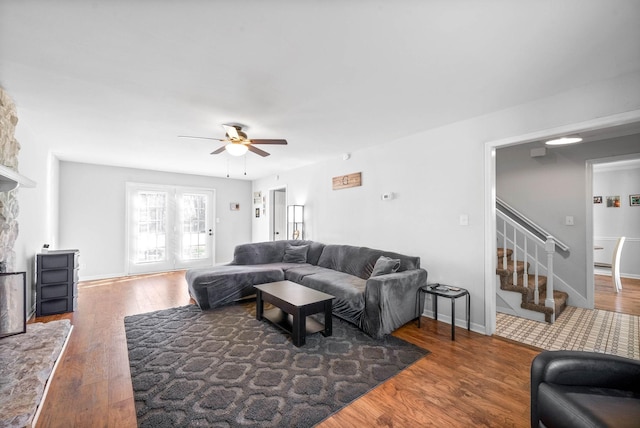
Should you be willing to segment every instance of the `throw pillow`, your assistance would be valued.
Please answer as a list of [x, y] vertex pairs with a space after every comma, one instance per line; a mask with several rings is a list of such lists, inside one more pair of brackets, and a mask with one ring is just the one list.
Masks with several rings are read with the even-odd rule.
[[400, 259], [392, 259], [388, 257], [384, 256], [380, 256], [376, 262], [372, 271], [371, 276], [372, 277], [383, 275], [395, 272], [399, 269], [400, 265]]
[[307, 259], [308, 245], [303, 245], [295, 246], [287, 244], [283, 258], [283, 262], [288, 263], [306, 263]]

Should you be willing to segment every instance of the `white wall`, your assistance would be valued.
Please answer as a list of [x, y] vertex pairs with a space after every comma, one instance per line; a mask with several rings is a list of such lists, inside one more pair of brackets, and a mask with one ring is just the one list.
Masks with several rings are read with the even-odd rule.
[[[211, 188], [216, 190], [216, 216], [221, 220], [215, 226], [216, 262], [231, 261], [235, 245], [251, 240], [251, 183], [247, 181], [106, 166], [62, 161], [60, 165], [59, 230], [59, 248], [76, 248], [80, 250], [80, 278], [84, 280], [125, 275], [126, 270], [125, 255], [125, 208], [126, 200], [125, 183], [130, 182]], [[230, 202], [240, 202], [240, 211], [230, 211]]]
[[[629, 195], [634, 194], [640, 194], [640, 167], [636, 166], [629, 168], [612, 166], [613, 169], [602, 170], [594, 168], [593, 179], [593, 196], [603, 196], [603, 204], [593, 204], [594, 244], [604, 248], [594, 252], [594, 261], [598, 262], [611, 263], [613, 251], [618, 237], [623, 236], [627, 238], [623, 247], [620, 270], [622, 276], [640, 278], [640, 206], [630, 206]], [[621, 203], [619, 208], [607, 207], [606, 196], [620, 196]], [[640, 137], [638, 143], [640, 147]]]
[[52, 226], [56, 220], [54, 214], [57, 210], [57, 197], [56, 193], [57, 185], [58, 163], [57, 159], [49, 154], [47, 150], [42, 150], [42, 144], [33, 144], [34, 139], [28, 131], [29, 127], [25, 121], [19, 121], [16, 131], [16, 137], [21, 144], [21, 150], [19, 156], [19, 169], [20, 173], [36, 182], [36, 188], [18, 188], [18, 198], [20, 211], [18, 216], [19, 232], [15, 245], [16, 259], [16, 271], [27, 271], [27, 306], [29, 314], [35, 313], [35, 256], [41, 249], [44, 243], [55, 242], [56, 235]]
[[[495, 288], [495, 267], [485, 267], [485, 240], [495, 240], [495, 236], [485, 236], [485, 204], [491, 204], [485, 197], [485, 143], [529, 134], [570, 124], [576, 124], [640, 108], [640, 74], [633, 74], [579, 88], [542, 100], [431, 130], [403, 139], [353, 153], [350, 160], [334, 159], [307, 167], [279, 172], [279, 179], [268, 177], [254, 182], [253, 191], [264, 191], [270, 188], [287, 185], [288, 204], [305, 204], [305, 238], [328, 243], [345, 243], [389, 250], [421, 257], [421, 264], [429, 273], [429, 282], [442, 282], [467, 288], [471, 295], [472, 328], [482, 332], [486, 329], [485, 308], [495, 307], [495, 294], [489, 293], [485, 299], [485, 287], [491, 290]], [[362, 171], [362, 187], [335, 191], [331, 190], [332, 177]], [[268, 218], [253, 219], [253, 241], [268, 240]], [[395, 192], [396, 198], [390, 201], [381, 201], [380, 195], [387, 192]], [[494, 273], [490, 284], [485, 284], [485, 268]], [[468, 215], [469, 226], [459, 225], [460, 214]], [[446, 318], [449, 305], [439, 305]]]

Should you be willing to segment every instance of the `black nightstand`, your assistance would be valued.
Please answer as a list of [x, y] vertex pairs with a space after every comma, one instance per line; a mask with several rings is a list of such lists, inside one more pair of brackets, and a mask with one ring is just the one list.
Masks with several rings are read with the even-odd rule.
[[459, 297], [466, 296], [466, 302], [467, 329], [470, 330], [470, 296], [469, 291], [463, 288], [445, 285], [435, 283], [437, 284], [428, 284], [419, 288], [418, 291], [418, 299], [417, 299], [419, 308], [418, 321], [418, 327], [420, 327], [421, 310], [424, 306], [420, 304], [423, 293], [427, 293], [433, 295], [433, 305], [434, 319], [438, 320], [437, 304], [438, 296], [448, 298], [451, 300], [451, 336], [452, 340], [455, 340], [455, 300]]

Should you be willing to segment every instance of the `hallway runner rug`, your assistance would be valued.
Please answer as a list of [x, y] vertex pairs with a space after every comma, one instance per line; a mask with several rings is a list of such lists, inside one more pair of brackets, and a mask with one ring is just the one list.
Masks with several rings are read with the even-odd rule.
[[124, 317], [138, 425], [142, 427], [209, 426], [312, 427], [424, 356], [428, 351], [392, 336], [375, 341], [355, 326], [333, 317], [333, 336], [324, 337], [319, 333], [307, 336], [305, 345], [299, 348], [293, 345], [289, 336], [273, 325], [255, 319], [255, 305], [234, 305], [203, 312], [195, 304], [151, 313]]
[[554, 324], [549, 324], [517, 317], [510, 315], [498, 313], [496, 319], [496, 335], [514, 341], [522, 343], [546, 350], [577, 350], [597, 352], [621, 356], [634, 359], [640, 359], [640, 317], [633, 315], [619, 313], [596, 309], [592, 310], [568, 306]]

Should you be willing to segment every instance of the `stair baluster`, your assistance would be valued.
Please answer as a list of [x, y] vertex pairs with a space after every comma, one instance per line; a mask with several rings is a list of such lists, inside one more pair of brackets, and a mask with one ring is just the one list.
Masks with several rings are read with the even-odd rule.
[[[523, 282], [523, 286], [527, 288], [529, 287], [528, 274], [528, 256], [529, 258], [528, 250], [527, 246], [528, 240], [526, 235], [523, 235], [524, 243], [524, 261]], [[537, 287], [537, 283], [535, 286]]]
[[534, 302], [537, 306], [539, 303], [539, 282], [538, 261], [539, 260], [538, 253], [538, 247], [537, 245], [533, 248], [535, 248], [535, 265], [534, 270], [535, 268], [534, 293]]
[[512, 252], [513, 262], [513, 283], [514, 285], [518, 285], [518, 281], [517, 279], [518, 275], [517, 262], [517, 230], [514, 226], [513, 235], [513, 249], [512, 247], [513, 253]]
[[503, 235], [502, 233], [503, 239], [503, 243], [502, 248], [506, 249], [503, 253], [503, 261], [502, 266], [505, 270], [507, 267], [507, 250], [506, 252], [507, 244], [507, 234], [506, 229], [507, 225], [506, 221], [503, 221]]

